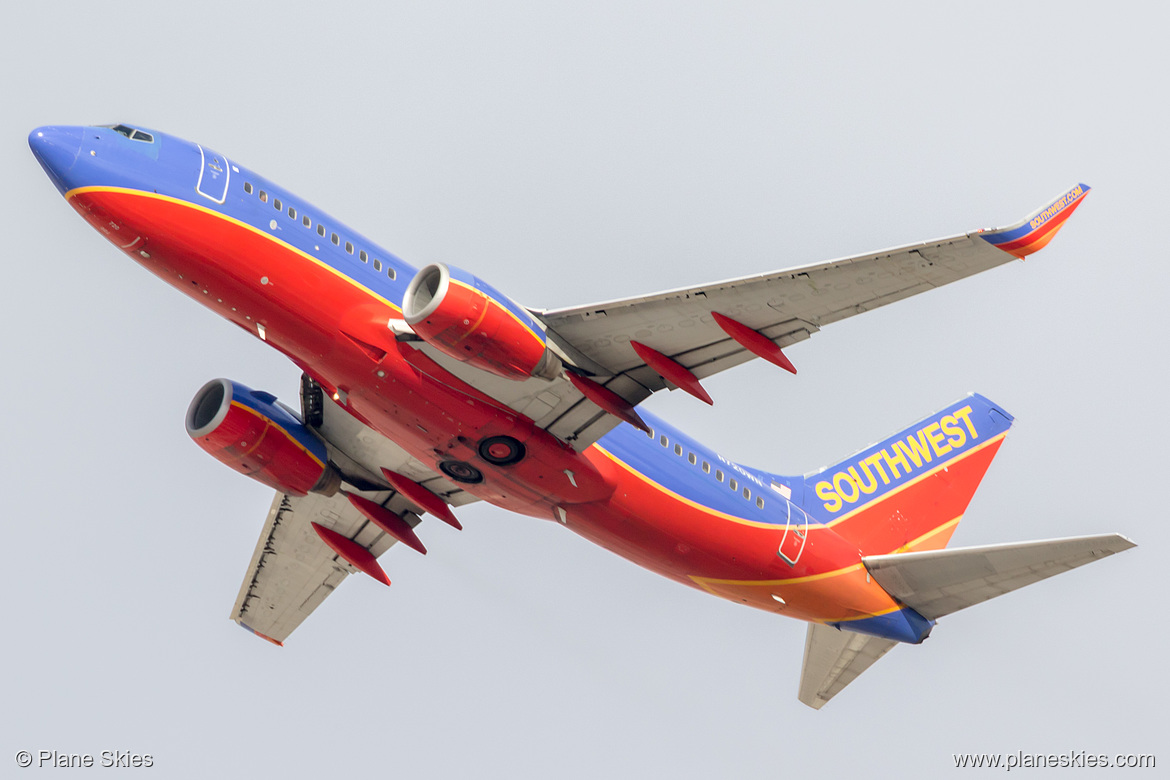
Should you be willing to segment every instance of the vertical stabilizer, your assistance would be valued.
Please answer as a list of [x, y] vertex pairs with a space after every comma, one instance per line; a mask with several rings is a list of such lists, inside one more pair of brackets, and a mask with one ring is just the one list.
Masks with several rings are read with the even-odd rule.
[[983, 396], [974, 393], [900, 432], [806, 478], [805, 509], [818, 520], [831, 525], [837, 534], [856, 544], [865, 555], [945, 548], [1013, 421], [1011, 415]]

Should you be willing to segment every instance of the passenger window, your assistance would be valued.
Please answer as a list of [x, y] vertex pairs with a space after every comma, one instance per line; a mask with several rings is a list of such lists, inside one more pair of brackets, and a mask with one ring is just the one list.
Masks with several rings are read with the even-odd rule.
[[676, 455], [681, 456], [683, 452], [683, 447], [682, 449], [681, 444], [676, 444], [674, 448], [674, 451]]
[[373, 267], [375, 271], [381, 271], [382, 269], [381, 261], [376, 258], [373, 262]]
[[393, 267], [388, 265], [387, 268], [387, 273], [388, 277], [392, 280], [396, 279], [396, 272]]
[[744, 498], [750, 500], [751, 494], [750, 488], [745, 487], [742, 492]]
[[364, 250], [360, 250], [359, 255], [360, 260], [364, 263], [368, 263], [368, 253]]
[[688, 454], [688, 458], [689, 462], [693, 465], [697, 463], [697, 458], [696, 456], [693, 452]]
[[248, 182], [244, 182], [244, 189], [245, 193], [249, 194], [253, 194], [253, 185]]
[[729, 479], [729, 486], [733, 491], [738, 489], [738, 485], [737, 480], [734, 478]]
[[266, 192], [260, 189], [259, 196], [261, 202], [268, 202], [268, 196]]
[[319, 223], [317, 227], [317, 232], [319, 236], [323, 237], [327, 234], [324, 226]]
[[710, 473], [711, 469], [709, 462], [703, 460], [702, 469], [704, 473]]
[[722, 483], [724, 480], [724, 473], [720, 470], [716, 469], [716, 478], [718, 482]]
[[273, 202], [274, 208], [278, 211], [284, 210], [283, 209], [280, 199], [276, 198]]
[[303, 226], [307, 227], [311, 227], [312, 223], [311, 218], [307, 215], [303, 215], [302, 222]]
[[288, 215], [290, 218], [295, 220], [297, 215], [295, 208], [290, 205], [287, 210]]
[[652, 429], [646, 431], [647, 434], [649, 438], [653, 439], [655, 435]]
[[756, 499], [756, 506], [761, 509], [763, 509], [765, 504], [764, 500], [762, 496], [758, 496]]
[[668, 446], [668, 439], [666, 435], [661, 435], [659, 439], [660, 443], [664, 448]]
[[331, 242], [335, 245], [339, 245], [340, 241], [339, 236], [335, 233], [331, 233]]
[[347, 253], [352, 255], [354, 252], [354, 248], [352, 243], [347, 241], [345, 244], [345, 249]]

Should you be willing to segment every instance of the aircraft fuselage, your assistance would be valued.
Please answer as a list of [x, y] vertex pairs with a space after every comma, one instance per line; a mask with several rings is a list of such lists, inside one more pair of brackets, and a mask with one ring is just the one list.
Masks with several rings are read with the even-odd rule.
[[[150, 141], [108, 127], [45, 127], [34, 131], [29, 143], [70, 205], [111, 243], [162, 280], [285, 354], [356, 418], [438, 472], [443, 461], [471, 462], [483, 475], [483, 482], [461, 485], [470, 493], [505, 509], [562, 523], [582, 536], [638, 564], [677, 581], [756, 608], [817, 622], [848, 622], [855, 629], [904, 641], [919, 642], [930, 629], [905, 617], [906, 611], [866, 574], [861, 555], [943, 547], [1001, 441], [999, 432], [948, 466], [943, 477], [958, 487], [946, 495], [953, 505], [938, 507], [933, 473], [899, 491], [896, 510], [879, 502], [828, 522], [802, 479], [775, 475], [729, 462], [663, 421], [644, 413], [651, 435], [624, 423], [581, 452], [471, 385], [419, 361], [427, 358], [397, 339], [393, 323], [401, 318], [403, 295], [416, 269], [310, 204], [222, 155], [175, 137], [149, 131]], [[526, 447], [526, 458], [498, 467], [480, 457], [478, 443], [495, 436], [510, 436]], [[861, 549], [847, 529], [895, 511], [907, 516], [905, 523]]]

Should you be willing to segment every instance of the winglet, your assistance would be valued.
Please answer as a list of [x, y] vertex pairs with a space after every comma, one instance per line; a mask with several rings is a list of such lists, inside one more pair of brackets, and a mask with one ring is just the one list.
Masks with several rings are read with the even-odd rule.
[[983, 232], [978, 235], [987, 242], [1008, 253], [1021, 259], [1038, 251], [1048, 244], [1090, 191], [1090, 187], [1082, 183], [1075, 186], [1047, 205], [1017, 224], [1006, 228]]

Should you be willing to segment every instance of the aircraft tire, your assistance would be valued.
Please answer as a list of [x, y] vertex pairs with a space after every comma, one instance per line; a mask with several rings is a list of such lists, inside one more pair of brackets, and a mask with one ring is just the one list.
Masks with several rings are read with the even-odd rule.
[[473, 465], [464, 461], [452, 460], [440, 462], [438, 467], [446, 476], [459, 483], [472, 484], [478, 484], [483, 482], [484, 478], [483, 473]]
[[479, 442], [477, 449], [479, 456], [488, 463], [499, 466], [511, 465], [518, 462], [526, 456], [526, 450], [523, 444], [515, 438], [503, 435], [486, 438]]

